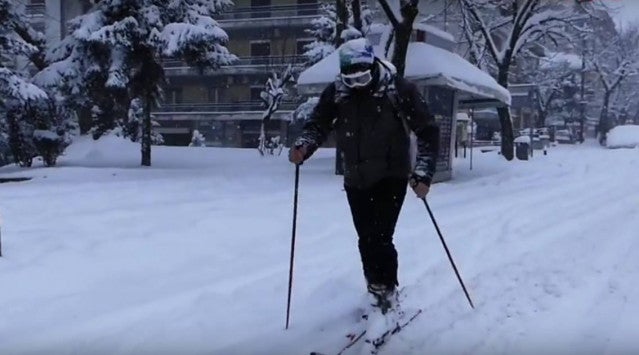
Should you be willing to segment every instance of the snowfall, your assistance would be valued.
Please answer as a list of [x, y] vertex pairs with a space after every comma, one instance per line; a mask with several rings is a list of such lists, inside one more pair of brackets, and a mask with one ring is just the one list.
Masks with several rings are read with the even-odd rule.
[[[115, 137], [96, 142], [80, 139], [70, 146], [56, 168], [44, 168], [39, 161], [30, 170], [8, 165], [0, 169], [0, 177], [33, 177], [28, 181], [0, 184], [2, 255], [0, 259], [0, 354], [307, 354], [311, 351], [334, 353], [346, 342], [345, 335], [355, 328], [366, 295], [355, 234], [340, 177], [333, 174], [334, 150], [323, 149], [301, 167], [290, 325], [285, 329], [287, 292], [293, 216], [294, 168], [284, 156], [260, 157], [256, 150], [183, 147], [153, 147], [153, 167], [139, 167], [139, 146]], [[424, 313], [383, 347], [381, 354], [627, 354], [639, 352], [639, 149], [606, 149], [589, 140], [585, 144], [551, 146], [545, 156], [538, 150], [530, 161], [506, 161], [495, 151], [473, 153], [472, 171], [469, 154], [454, 160], [454, 179], [433, 185], [428, 201], [476, 308], [468, 303], [422, 202], [409, 193], [397, 225], [395, 241], [399, 254], [399, 277], [405, 296], [404, 309], [422, 308]]]

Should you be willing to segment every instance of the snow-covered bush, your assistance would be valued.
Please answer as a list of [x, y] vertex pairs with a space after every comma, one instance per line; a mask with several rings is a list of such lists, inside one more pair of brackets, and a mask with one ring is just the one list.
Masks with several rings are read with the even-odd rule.
[[205, 136], [198, 130], [193, 130], [192, 138], [189, 147], [206, 147], [205, 140], [206, 142]]

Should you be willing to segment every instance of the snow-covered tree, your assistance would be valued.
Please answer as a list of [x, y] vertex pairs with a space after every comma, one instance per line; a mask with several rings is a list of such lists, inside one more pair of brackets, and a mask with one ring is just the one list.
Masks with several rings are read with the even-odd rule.
[[[306, 33], [313, 37], [314, 41], [306, 45], [304, 56], [308, 57], [307, 65], [312, 65], [334, 52], [341, 41], [361, 37], [366, 35], [373, 20], [372, 12], [367, 6], [363, 6], [356, 0], [351, 3], [341, 2], [323, 2], [320, 6], [320, 16], [311, 21], [311, 28], [306, 30]], [[345, 11], [348, 16], [348, 26], [337, 26], [341, 22], [338, 16], [337, 6], [345, 6]], [[336, 35], [339, 30], [341, 33], [339, 37]]]
[[267, 151], [268, 139], [266, 135], [266, 124], [274, 113], [279, 109], [279, 106], [283, 99], [287, 94], [288, 86], [292, 85], [295, 81], [293, 68], [290, 64], [282, 74], [272, 73], [272, 75], [265, 84], [265, 88], [261, 93], [261, 98], [265, 108], [262, 117], [258, 149], [261, 155], [265, 155]]
[[[28, 18], [15, 7], [15, 2], [6, 0], [0, 0], [0, 122], [1, 130], [6, 135], [15, 161], [22, 166], [30, 166], [34, 156], [38, 155], [38, 148], [34, 141], [34, 132], [52, 128], [45, 111], [50, 99], [46, 92], [32, 83], [26, 70], [17, 70], [13, 64], [17, 58], [38, 59], [44, 47], [43, 35], [30, 28]], [[37, 135], [36, 139], [41, 136]]]
[[[134, 98], [131, 102], [129, 107], [129, 111], [127, 116], [127, 120], [121, 120], [117, 123], [118, 127], [110, 132], [114, 135], [130, 139], [133, 142], [141, 142], [142, 136], [142, 129], [145, 117], [144, 104], [142, 100], [138, 98]], [[159, 132], [152, 131], [151, 136], [151, 145], [161, 145], [164, 141], [163, 137]], [[160, 126], [156, 121], [152, 120], [152, 126]]]
[[334, 4], [325, 2], [320, 5], [320, 16], [311, 21], [311, 28], [306, 30], [306, 33], [310, 35], [314, 38], [314, 41], [306, 45], [305, 48], [304, 56], [308, 58], [308, 66], [318, 62], [330, 54], [335, 50], [336, 17], [337, 17]]
[[639, 68], [639, 27], [630, 27], [611, 38], [599, 38], [596, 42], [597, 47], [595, 54], [590, 58], [590, 63], [600, 82], [601, 86], [603, 99], [599, 121], [599, 137], [600, 143], [605, 144], [606, 136], [609, 130], [614, 127], [614, 123], [609, 114], [610, 112], [613, 96], [625, 81], [629, 78], [637, 75]]
[[[476, 56], [479, 52], [479, 43], [486, 48], [486, 52], [496, 68], [496, 77], [499, 84], [506, 88], [508, 87], [511, 68], [517, 58], [521, 56], [538, 56], [533, 50], [542, 48], [546, 44], [564, 44], [572, 42], [571, 35], [577, 30], [578, 24], [588, 18], [587, 4], [583, 2], [574, 3], [539, 0], [460, 0], [462, 13], [468, 29], [472, 32], [469, 36], [476, 47], [474, 51]], [[501, 126], [502, 144], [501, 151], [503, 156], [509, 160], [513, 160], [513, 133], [511, 116], [508, 107], [498, 109]]]
[[191, 142], [190, 141], [189, 147], [206, 147], [205, 140], [206, 142], [205, 136], [198, 130], [193, 130]]
[[94, 5], [92, 11], [71, 21], [70, 35], [50, 53], [53, 64], [40, 73], [42, 80], [61, 83], [72, 100], [80, 107], [91, 108], [96, 117], [102, 122], [98, 135], [115, 127], [119, 119], [128, 120], [128, 113], [132, 102], [141, 102], [142, 113], [141, 125], [142, 165], [151, 165], [152, 126], [151, 111], [162, 95], [161, 86], [164, 82], [164, 69], [161, 62], [165, 58], [178, 58], [200, 70], [215, 69], [232, 62], [237, 58], [227, 50], [228, 35], [212, 17], [232, 6], [231, 0], [126, 0], [102, 0]]
[[511, 74], [513, 83], [527, 83], [536, 84], [537, 90], [532, 100], [538, 114], [535, 126], [540, 127], [544, 126], [549, 118], [563, 118], [566, 124], [578, 118], [581, 64], [577, 55], [561, 53], [549, 53], [547, 56], [538, 60], [520, 61]]

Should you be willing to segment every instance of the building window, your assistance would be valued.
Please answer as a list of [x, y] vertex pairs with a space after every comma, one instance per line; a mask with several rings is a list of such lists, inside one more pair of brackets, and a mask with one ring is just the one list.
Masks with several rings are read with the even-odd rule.
[[220, 91], [218, 87], [209, 87], [208, 90], [208, 102], [214, 103], [218, 103], [220, 98]]
[[255, 41], [250, 43], [250, 49], [252, 58], [253, 57], [265, 57], [270, 56], [271, 52], [270, 41]]
[[250, 100], [253, 101], [261, 101], [261, 94], [264, 89], [264, 87], [262, 86], [252, 86], [250, 89]]
[[271, 5], [271, 0], [251, 0], [251, 8], [255, 9], [251, 12], [251, 17], [254, 18], [267, 18], [271, 16], [270, 10], [269, 8]]
[[251, 0], [251, 7], [254, 8], [259, 8], [272, 5], [271, 4], [271, 0]]
[[303, 16], [308, 16], [317, 15], [318, 13], [318, 1], [316, 0], [297, 0], [298, 10], [298, 15]]

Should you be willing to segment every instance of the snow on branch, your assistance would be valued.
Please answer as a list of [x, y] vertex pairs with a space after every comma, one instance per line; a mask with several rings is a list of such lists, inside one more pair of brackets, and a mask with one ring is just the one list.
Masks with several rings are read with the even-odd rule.
[[270, 119], [273, 114], [277, 111], [282, 100], [286, 94], [286, 86], [294, 82], [294, 74], [292, 65], [289, 65], [280, 76], [275, 71], [265, 84], [265, 88], [261, 93], [261, 99], [266, 108], [262, 116], [262, 122], [260, 132], [258, 151], [264, 156], [267, 148], [265, 125]]
[[580, 31], [577, 24], [589, 18], [588, 12], [576, 12], [569, 4], [545, 2], [541, 0], [491, 0], [487, 1], [462, 0], [462, 14], [471, 24], [470, 29], [481, 34], [488, 51], [498, 65], [509, 62], [525, 48], [533, 44], [539, 45], [547, 40], [557, 45], [563, 40], [570, 40], [572, 35], [571, 30]]
[[498, 49], [493, 37], [492, 32], [488, 25], [484, 20], [480, 12], [479, 8], [480, 4], [471, 0], [462, 0], [462, 5], [464, 10], [461, 14], [468, 14], [473, 21], [477, 27], [479, 32], [481, 33], [484, 40], [487, 48], [489, 52], [493, 58], [497, 63], [501, 63], [500, 52]]
[[45, 99], [48, 97], [46, 93], [36, 85], [30, 83], [17, 75], [8, 69], [0, 67], [0, 92], [1, 96], [17, 99], [21, 101], [27, 101], [32, 100]]

